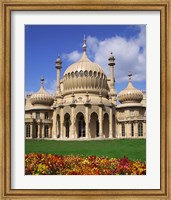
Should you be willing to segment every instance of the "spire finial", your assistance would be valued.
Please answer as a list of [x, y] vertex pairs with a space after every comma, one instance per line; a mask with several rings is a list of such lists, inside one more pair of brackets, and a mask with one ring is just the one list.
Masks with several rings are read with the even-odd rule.
[[44, 80], [45, 80], [43, 76], [42, 75], [40, 79], [41, 83], [41, 86], [44, 87]]
[[129, 79], [128, 77], [130, 83], [131, 81], [132, 74], [129, 72], [128, 75]]
[[83, 51], [86, 52], [86, 38], [84, 34], [84, 40], [83, 47]]

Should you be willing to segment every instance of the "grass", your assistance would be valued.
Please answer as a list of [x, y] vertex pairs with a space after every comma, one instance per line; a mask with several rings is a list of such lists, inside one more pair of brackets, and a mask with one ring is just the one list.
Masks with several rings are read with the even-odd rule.
[[83, 141], [66, 141], [44, 140], [26, 140], [25, 145], [25, 152], [26, 154], [31, 153], [48, 153], [62, 155], [81, 155], [86, 156], [90, 155], [103, 156], [107, 156], [110, 158], [120, 158], [125, 156], [129, 158], [131, 160], [139, 160], [143, 162], [146, 161], [146, 140], [144, 139], [115, 139], [115, 140]]

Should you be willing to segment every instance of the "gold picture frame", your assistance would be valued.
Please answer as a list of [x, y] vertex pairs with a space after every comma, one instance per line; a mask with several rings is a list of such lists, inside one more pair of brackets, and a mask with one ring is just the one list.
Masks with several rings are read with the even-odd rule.
[[[171, 14], [171, 0], [121, 0], [94, 0], [90, 1], [82, 0], [71, 0], [73, 1], [65, 0], [1, 0], [0, 5], [1, 14], [0, 39], [0, 60], [1, 64], [0, 83], [0, 105], [1, 109], [0, 114], [0, 157], [1, 155], [0, 164], [0, 199], [30, 199], [34, 198], [39, 199], [45, 198], [48, 199], [52, 198], [59, 199], [118, 199], [163, 199], [161, 200], [171, 199], [171, 136], [170, 132], [171, 124], [171, 108], [170, 104], [171, 100], [170, 90], [171, 84], [171, 80], [170, 76], [171, 72], [171, 26], [170, 22]], [[10, 188], [11, 182], [11, 161], [10, 157], [11, 153], [11, 127], [11, 115], [10, 111], [11, 99], [11, 85], [10, 50], [11, 42], [10, 44], [11, 32], [10, 28], [11, 16], [11, 11], [27, 11], [25, 10], [36, 11], [36, 10], [43, 11], [61, 10], [70, 11], [83, 11], [87, 10], [108, 11], [136, 11], [140, 10], [149, 11], [160, 11], [161, 39], [160, 37], [161, 47], [161, 92], [161, 147], [161, 152], [160, 156], [161, 164], [161, 188], [158, 190], [126, 190], [122, 189], [118, 190], [49, 190], [19, 190], [21, 189], [14, 190]]]

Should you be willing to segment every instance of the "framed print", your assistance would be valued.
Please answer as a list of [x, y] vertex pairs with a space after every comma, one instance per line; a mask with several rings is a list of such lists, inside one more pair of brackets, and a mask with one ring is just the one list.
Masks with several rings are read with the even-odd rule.
[[97, 1], [88, 2], [84, 1], [61, 1], [53, 0], [27, 1], [10, 0], [1, 2], [1, 46], [0, 50], [1, 70], [1, 132], [0, 136], [1, 146], [1, 199], [7, 199], [12, 198], [17, 199], [22, 198], [91, 199], [112, 199], [116, 198], [121, 199], [129, 198], [138, 199], [171, 199], [170, 192], [171, 187], [170, 162], [170, 97], [170, 1], [165, 0], [161, 1]]

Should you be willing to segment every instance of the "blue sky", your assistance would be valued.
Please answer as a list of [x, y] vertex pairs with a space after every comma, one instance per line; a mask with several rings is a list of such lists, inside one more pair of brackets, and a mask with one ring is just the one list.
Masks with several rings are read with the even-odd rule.
[[128, 78], [127, 75], [130, 71], [133, 75], [132, 80], [134, 86], [141, 90], [146, 90], [146, 29], [145, 25], [72, 25], [26, 25], [25, 28], [25, 89], [26, 93], [36, 92], [40, 86], [40, 78], [42, 75], [46, 78], [45, 85], [46, 90], [53, 94], [55, 88], [56, 74], [55, 61], [59, 53], [63, 63], [62, 65], [61, 78], [67, 67], [81, 58], [82, 52], [83, 38], [85, 33], [87, 40], [87, 53], [90, 60], [99, 64], [103, 68], [107, 75], [109, 75], [108, 58], [112, 50], [116, 60], [115, 70], [116, 88], [117, 92], [119, 92], [126, 87]]

